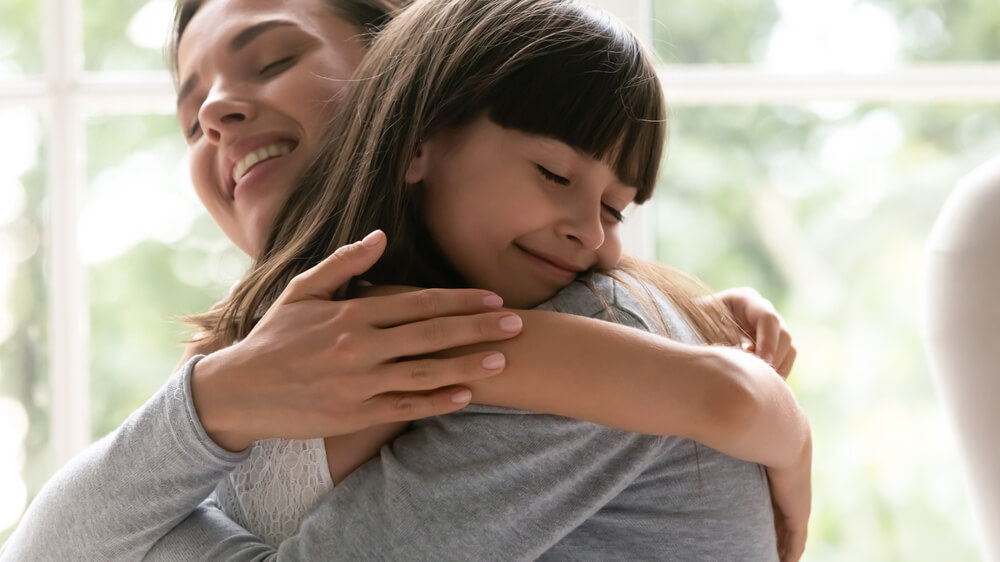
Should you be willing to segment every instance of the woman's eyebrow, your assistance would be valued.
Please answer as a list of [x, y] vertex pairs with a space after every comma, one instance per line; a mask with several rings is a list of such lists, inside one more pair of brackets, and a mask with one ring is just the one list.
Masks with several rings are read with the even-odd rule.
[[[228, 50], [230, 54], [234, 54], [248, 46], [251, 42], [262, 34], [275, 28], [291, 26], [298, 27], [296, 23], [286, 20], [275, 19], [263, 21], [250, 26], [244, 29], [231, 39], [228, 46]], [[194, 90], [198, 82], [198, 75], [193, 75], [184, 81], [183, 85], [179, 89], [177, 99], [177, 106], [179, 107], [187, 96]]]
[[234, 54], [245, 47], [260, 35], [274, 28], [279, 27], [293, 26], [298, 27], [296, 23], [286, 20], [266, 20], [253, 25], [241, 31], [230, 41], [228, 49], [231, 54]]

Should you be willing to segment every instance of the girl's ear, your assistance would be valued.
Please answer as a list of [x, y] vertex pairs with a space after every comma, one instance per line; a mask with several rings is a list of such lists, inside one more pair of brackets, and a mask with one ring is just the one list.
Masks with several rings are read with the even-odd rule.
[[416, 184], [422, 181], [426, 175], [430, 165], [429, 160], [429, 143], [421, 140], [417, 147], [416, 152], [410, 162], [405, 174], [405, 181], [410, 184]]

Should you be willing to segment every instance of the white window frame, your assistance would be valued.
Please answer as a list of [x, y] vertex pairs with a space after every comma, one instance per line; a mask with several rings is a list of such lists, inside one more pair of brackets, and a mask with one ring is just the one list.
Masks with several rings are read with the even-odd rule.
[[[88, 313], [86, 279], [77, 246], [77, 202], [84, 186], [84, 122], [88, 114], [135, 112], [172, 113], [174, 93], [169, 76], [165, 72], [110, 75], [83, 72], [81, 0], [44, 0], [45, 79], [0, 83], [0, 108], [16, 106], [34, 109], [45, 117], [48, 141], [46, 187], [50, 195], [48, 212], [49, 332], [52, 443], [56, 467], [60, 466], [90, 443], [88, 351]], [[1000, 63], [914, 65], [879, 74], [780, 74], [745, 65], [673, 65], [662, 67], [661, 75], [672, 106], [797, 103], [832, 99], [865, 102], [1000, 102]], [[650, 0], [599, 0], [595, 3], [609, 9], [632, 26], [648, 44], [651, 37]], [[636, 212], [626, 221], [626, 244], [634, 253], [651, 258], [655, 252], [651, 221], [645, 212]]]

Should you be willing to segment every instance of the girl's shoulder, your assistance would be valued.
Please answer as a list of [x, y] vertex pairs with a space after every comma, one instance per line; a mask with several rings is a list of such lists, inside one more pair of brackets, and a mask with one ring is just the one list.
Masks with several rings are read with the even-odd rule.
[[536, 309], [559, 312], [600, 319], [664, 335], [669, 334], [672, 339], [688, 343], [699, 343], [700, 339], [684, 319], [669, 297], [651, 284], [619, 271], [606, 273], [591, 272], [582, 276]]

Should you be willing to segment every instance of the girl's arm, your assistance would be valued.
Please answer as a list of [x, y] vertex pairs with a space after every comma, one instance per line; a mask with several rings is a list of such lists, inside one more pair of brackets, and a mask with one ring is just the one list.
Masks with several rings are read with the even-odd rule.
[[775, 368], [779, 375], [787, 379], [797, 356], [797, 351], [791, 340], [791, 335], [783, 319], [777, 312], [773, 304], [758, 293], [755, 289], [747, 287], [729, 289], [697, 300], [696, 303], [711, 306], [715, 302], [721, 302], [732, 315], [743, 332], [743, 346], [746, 351], [753, 353]]
[[557, 414], [638, 433], [682, 436], [702, 443], [734, 457], [774, 467], [788, 467], [800, 457], [808, 435], [807, 421], [790, 390], [779, 375], [761, 359], [740, 350], [726, 347], [682, 344], [641, 330], [592, 319], [545, 311], [518, 311], [524, 322], [521, 337], [494, 345], [508, 357], [504, 376], [470, 383], [475, 402]]
[[[787, 385], [774, 369], [750, 353], [727, 347], [683, 344], [642, 330], [580, 316], [538, 310], [516, 311], [524, 321], [520, 337], [488, 346], [504, 353], [507, 361], [503, 376], [469, 383], [474, 402], [560, 415], [638, 433], [681, 436], [695, 440], [737, 458], [778, 468], [791, 466], [800, 461], [809, 436], [808, 422]], [[366, 290], [365, 295], [403, 292], [411, 289], [400, 287], [379, 287]], [[439, 354], [468, 353], [475, 345]]]

